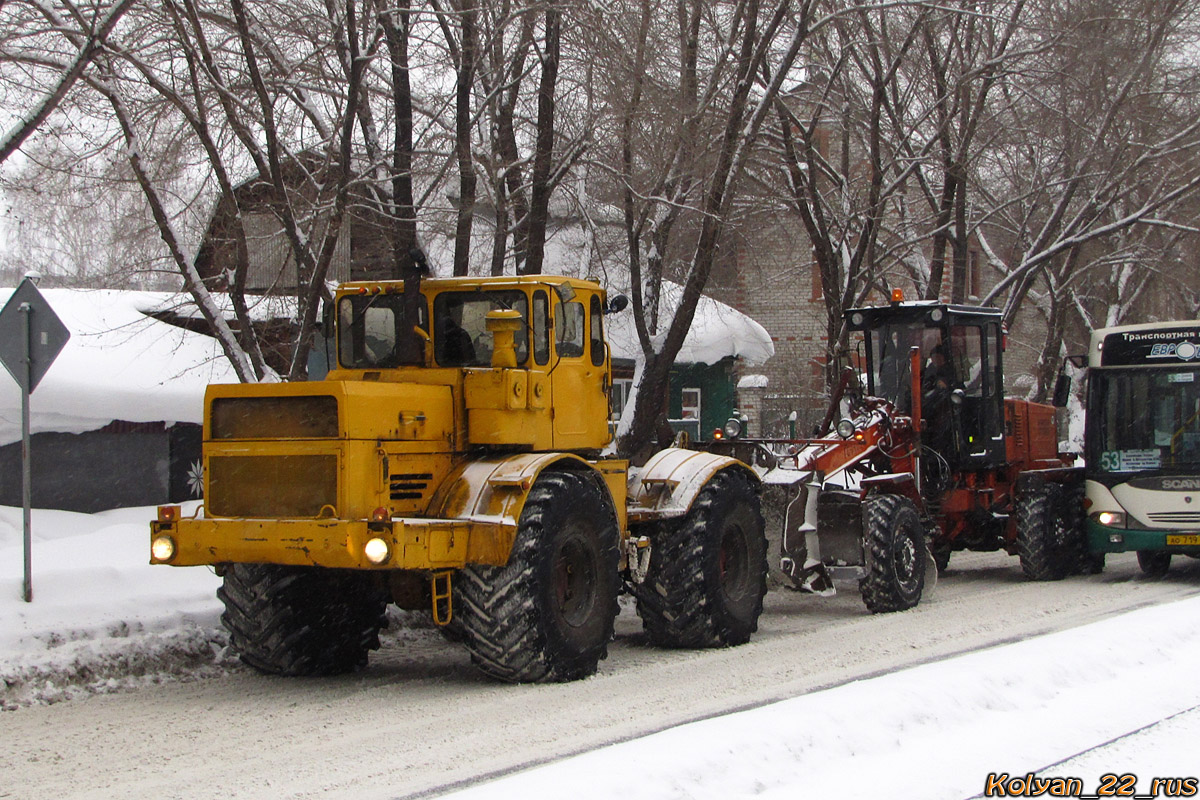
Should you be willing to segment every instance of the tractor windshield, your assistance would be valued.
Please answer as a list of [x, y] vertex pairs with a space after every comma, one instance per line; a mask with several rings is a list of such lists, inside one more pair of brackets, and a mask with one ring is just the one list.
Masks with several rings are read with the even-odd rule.
[[901, 413], [912, 413], [910, 351], [911, 347], [919, 347], [925, 359], [942, 341], [941, 330], [915, 322], [885, 324], [870, 332], [871, 357], [870, 390], [872, 394], [892, 401]]
[[343, 368], [371, 369], [421, 365], [423, 361], [418, 352], [406, 358], [399, 340], [406, 324], [428, 330], [424, 298], [418, 300], [416, 320], [405, 322], [404, 298], [402, 294], [346, 295], [338, 301], [338, 361]]
[[524, 365], [528, 356], [528, 302], [524, 292], [513, 290], [500, 291], [457, 291], [440, 293], [434, 300], [434, 321], [435, 359], [440, 366], [488, 366], [492, 356], [492, 337], [486, 326], [486, 313], [495, 310], [509, 309], [518, 311], [526, 323], [516, 334], [515, 343], [517, 365]]
[[1104, 472], [1136, 472], [1185, 469], [1190, 472], [1200, 469], [1200, 369], [1172, 369], [1095, 370], [1090, 374], [1086, 442], [1086, 456], [1089, 467]]

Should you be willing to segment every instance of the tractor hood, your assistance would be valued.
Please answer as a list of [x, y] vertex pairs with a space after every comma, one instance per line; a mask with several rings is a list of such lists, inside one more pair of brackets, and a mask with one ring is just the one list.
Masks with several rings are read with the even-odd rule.
[[307, 439], [449, 441], [453, 431], [452, 395], [450, 386], [408, 383], [348, 381], [318, 381], [291, 383], [211, 385], [206, 392], [205, 439], [209, 441], [228, 440], [302, 440]]

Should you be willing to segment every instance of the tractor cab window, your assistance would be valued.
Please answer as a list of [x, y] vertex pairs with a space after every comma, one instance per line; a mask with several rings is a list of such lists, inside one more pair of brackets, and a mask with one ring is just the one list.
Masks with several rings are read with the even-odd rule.
[[892, 401], [900, 412], [907, 414], [912, 412], [912, 402], [911, 347], [919, 347], [925, 359], [941, 342], [941, 330], [914, 323], [885, 324], [869, 332], [872, 367], [870, 375], [870, 390], [873, 394]]
[[590, 302], [590, 327], [591, 333], [590, 344], [592, 365], [603, 366], [606, 354], [603, 332], [603, 311], [599, 295], [593, 295]]
[[486, 326], [486, 314], [494, 310], [509, 309], [518, 311], [526, 323], [514, 336], [517, 365], [526, 365], [529, 349], [528, 301], [523, 292], [511, 290], [486, 292], [470, 291], [443, 292], [434, 299], [434, 354], [438, 365], [453, 367], [490, 366], [492, 354], [492, 336]]
[[547, 293], [543, 290], [536, 290], [533, 296], [533, 318], [532, 322], [534, 355], [534, 360], [537, 365], [546, 365], [549, 360], [549, 317]]
[[555, 310], [555, 330], [556, 350], [559, 358], [574, 358], [583, 356], [585, 351], [586, 335], [586, 318], [584, 304], [578, 301], [562, 302], [560, 298], [556, 303]]
[[958, 325], [951, 328], [950, 335], [950, 354], [954, 372], [958, 376], [959, 386], [968, 397], [984, 397], [985, 385], [992, 383], [986, 379], [984, 370], [982, 328], [975, 326]]
[[425, 301], [421, 298], [417, 307], [417, 320], [405, 321], [404, 294], [345, 295], [338, 302], [338, 359], [341, 367], [355, 369], [378, 369], [421, 364], [420, 359], [404, 360], [398, 343], [405, 325], [428, 329]]

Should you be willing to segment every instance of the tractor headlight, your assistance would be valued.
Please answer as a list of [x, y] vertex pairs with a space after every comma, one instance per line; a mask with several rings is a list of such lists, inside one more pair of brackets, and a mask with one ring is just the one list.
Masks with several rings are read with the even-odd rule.
[[364, 554], [369, 562], [377, 565], [386, 563], [390, 557], [390, 548], [387, 542], [383, 538], [375, 537], [368, 540], [364, 546]]
[[730, 417], [724, 425], [724, 433], [727, 438], [738, 438], [742, 432], [742, 424], [741, 420], [735, 417]]
[[838, 435], [844, 439], [849, 439], [853, 437], [856, 430], [856, 426], [852, 420], [847, 418], [842, 418], [837, 424], [835, 429]]
[[167, 562], [173, 559], [176, 554], [176, 544], [171, 536], [165, 534], [156, 536], [152, 541], [151, 547], [151, 551], [153, 559], [158, 562]]
[[1095, 512], [1092, 516], [1099, 524], [1111, 527], [1118, 527], [1122, 528], [1126, 527], [1126, 516], [1124, 512], [1114, 511]]

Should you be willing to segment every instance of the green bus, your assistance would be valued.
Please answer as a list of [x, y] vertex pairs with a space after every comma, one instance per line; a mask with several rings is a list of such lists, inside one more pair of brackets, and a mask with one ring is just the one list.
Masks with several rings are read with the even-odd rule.
[[1106, 553], [1136, 551], [1142, 572], [1159, 577], [1167, 572], [1173, 555], [1200, 557], [1200, 320], [1106, 327], [1092, 332], [1088, 357], [1087, 411], [1085, 429], [1087, 538], [1092, 555], [1100, 559]]

